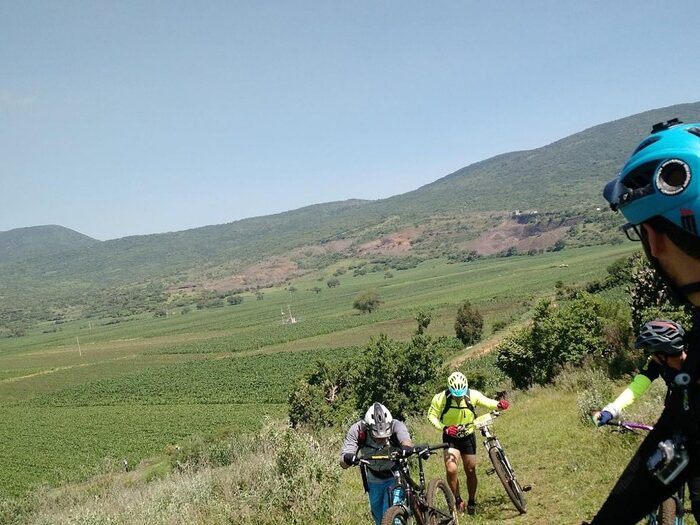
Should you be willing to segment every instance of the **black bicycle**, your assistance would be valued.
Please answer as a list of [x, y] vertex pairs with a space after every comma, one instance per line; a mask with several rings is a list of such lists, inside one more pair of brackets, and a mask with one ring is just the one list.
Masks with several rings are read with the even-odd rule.
[[[395, 461], [398, 467], [394, 472], [396, 480], [396, 488], [403, 491], [404, 496], [402, 502], [389, 507], [382, 520], [382, 525], [406, 525], [414, 522], [420, 525], [458, 525], [454, 496], [446, 482], [441, 479], [433, 479], [426, 485], [423, 461], [427, 460], [433, 450], [448, 448], [447, 443], [434, 446], [420, 445], [415, 447], [413, 452], [403, 457], [399, 451], [362, 457], [361, 462], [367, 464], [373, 461]], [[418, 457], [419, 479], [417, 483], [411, 476], [409, 465], [409, 457]]]
[[487, 470], [488, 475], [496, 473], [509, 497], [516, 508], [521, 514], [526, 513], [526, 503], [524, 492], [529, 491], [531, 486], [522, 487], [516, 477], [515, 471], [507, 457], [503, 448], [498, 439], [491, 431], [490, 426], [496, 417], [500, 416], [500, 411], [492, 411], [475, 419], [474, 424], [477, 429], [479, 429], [484, 439], [484, 445], [494, 469]]

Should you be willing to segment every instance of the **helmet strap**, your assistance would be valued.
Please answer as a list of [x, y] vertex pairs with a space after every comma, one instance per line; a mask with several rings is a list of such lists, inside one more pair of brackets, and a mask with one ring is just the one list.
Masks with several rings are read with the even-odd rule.
[[700, 281], [692, 283], [691, 283], [681, 286], [678, 287], [678, 291], [682, 294], [684, 295], [688, 295], [694, 293], [700, 292]]

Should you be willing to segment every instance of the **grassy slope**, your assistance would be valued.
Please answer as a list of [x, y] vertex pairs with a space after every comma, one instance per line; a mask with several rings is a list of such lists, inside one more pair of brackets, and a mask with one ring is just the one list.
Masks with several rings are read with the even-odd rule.
[[[479, 512], [474, 517], [462, 517], [461, 523], [483, 524], [509, 522], [528, 525], [578, 523], [591, 517], [604, 500], [610, 488], [639, 443], [641, 436], [620, 435], [582, 422], [577, 404], [579, 389], [563, 386], [516, 393], [512, 406], [493, 426], [522, 482], [533, 489], [527, 493], [528, 513], [520, 516], [513, 508], [497, 478], [486, 474], [489, 465], [481, 443], [478, 450]], [[37, 505], [40, 510], [35, 523], [166, 523], [171, 524], [280, 523], [280, 510], [272, 498], [276, 490], [282, 490], [269, 477], [275, 477], [275, 460], [279, 449], [263, 447], [264, 453], [243, 445], [230, 466], [186, 470], [149, 483], [144, 481], [153, 467], [145, 466], [130, 474], [112, 474], [95, 478], [83, 485], [70, 485], [47, 494]], [[341, 472], [331, 515], [320, 518], [313, 512], [314, 496], [300, 487], [295, 500], [310, 507], [302, 522], [312, 525], [331, 524], [364, 525], [371, 522], [356, 468]], [[329, 431], [321, 436], [320, 445], [313, 453], [316, 460], [327, 465], [334, 465], [340, 437]], [[416, 443], [439, 441], [438, 433], [422, 418], [409, 420], [408, 424]], [[646, 397], [655, 405], [655, 412], [640, 406], [638, 412], [630, 412], [630, 418], [653, 420], [653, 413], [658, 413], [663, 395], [663, 386], [657, 385]], [[440, 456], [436, 454], [427, 463], [427, 478], [445, 477]], [[268, 432], [259, 438], [260, 443], [275, 442]], [[685, 523], [695, 524], [691, 516]], [[618, 383], [613, 391], [623, 387]]]

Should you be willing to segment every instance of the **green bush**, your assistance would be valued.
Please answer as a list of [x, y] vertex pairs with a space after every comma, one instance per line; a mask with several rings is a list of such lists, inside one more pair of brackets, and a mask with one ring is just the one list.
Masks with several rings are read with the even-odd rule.
[[381, 305], [382, 301], [378, 293], [374, 290], [370, 290], [358, 294], [354, 299], [353, 304], [353, 308], [365, 313], [370, 313], [377, 309]]
[[583, 293], [564, 307], [556, 309], [548, 300], [543, 300], [536, 306], [532, 326], [518, 331], [499, 345], [497, 349], [497, 366], [512, 379], [515, 387], [524, 388], [536, 384], [548, 384], [565, 364], [578, 365], [587, 357], [598, 359], [619, 352], [617, 345], [625, 344], [623, 336], [618, 333], [624, 321], [619, 310], [602, 299]]
[[297, 386], [289, 395], [288, 404], [288, 415], [292, 426], [309, 425], [314, 428], [339, 425], [353, 414], [356, 403], [354, 386], [358, 372], [356, 363], [349, 360], [331, 364], [321, 361], [317, 361], [312, 370], [302, 377]]

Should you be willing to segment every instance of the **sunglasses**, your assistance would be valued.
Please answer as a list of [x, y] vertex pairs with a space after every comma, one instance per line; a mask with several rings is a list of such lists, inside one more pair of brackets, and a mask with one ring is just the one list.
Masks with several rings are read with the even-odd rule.
[[627, 223], [621, 227], [621, 230], [630, 241], [639, 242], [642, 240], [640, 228], [638, 225], [630, 224], [632, 223]]

